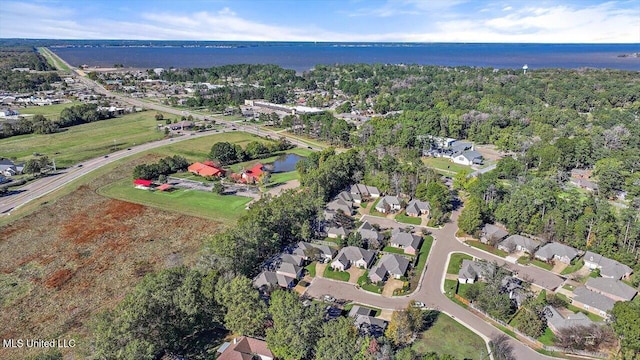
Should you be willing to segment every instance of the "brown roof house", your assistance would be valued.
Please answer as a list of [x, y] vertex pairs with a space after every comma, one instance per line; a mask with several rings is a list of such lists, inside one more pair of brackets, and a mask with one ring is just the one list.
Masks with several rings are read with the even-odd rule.
[[217, 360], [258, 360], [256, 359], [265, 360], [273, 360], [275, 355], [270, 351], [266, 342], [258, 339], [243, 336], [243, 337], [236, 338], [231, 342], [225, 342], [218, 350], [219, 355]]

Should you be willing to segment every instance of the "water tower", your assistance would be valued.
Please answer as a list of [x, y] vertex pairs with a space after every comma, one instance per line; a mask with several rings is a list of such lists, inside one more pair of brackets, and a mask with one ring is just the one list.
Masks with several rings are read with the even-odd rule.
[[522, 68], [525, 75], [528, 68], [528, 65], [526, 63]]

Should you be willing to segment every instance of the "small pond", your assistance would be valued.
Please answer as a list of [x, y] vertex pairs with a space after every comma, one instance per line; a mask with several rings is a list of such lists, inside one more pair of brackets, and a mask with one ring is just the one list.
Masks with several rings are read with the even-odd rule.
[[295, 154], [287, 154], [279, 157], [276, 161], [272, 163], [266, 164], [266, 167], [273, 173], [280, 173], [294, 171], [296, 168], [296, 164], [305, 157]]

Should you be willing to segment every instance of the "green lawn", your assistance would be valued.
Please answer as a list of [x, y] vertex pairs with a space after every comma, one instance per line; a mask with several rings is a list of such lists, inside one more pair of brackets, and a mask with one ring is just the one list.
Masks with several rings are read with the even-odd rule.
[[566, 308], [574, 313], [581, 312], [587, 316], [590, 320], [597, 322], [601, 322], [605, 320], [601, 317], [597, 315], [587, 311], [583, 309], [581, 309], [571, 304], [571, 302], [569, 298], [563, 294], [559, 293], [556, 293], [555, 296], [563, 300], [564, 300], [567, 305]]
[[555, 336], [551, 330], [551, 329], [547, 327], [544, 332], [539, 338], [538, 336], [538, 340], [545, 345], [550, 346], [554, 346], [555, 342]]
[[565, 285], [563, 285], [562, 288], [567, 290], [571, 291], [575, 290], [575, 286], [574, 286], [567, 284]]
[[122, 200], [159, 208], [169, 211], [182, 213], [193, 216], [208, 218], [225, 222], [235, 222], [245, 211], [246, 205], [252, 198], [229, 195], [219, 195], [209, 192], [191, 190], [179, 189], [169, 192], [163, 192], [142, 190], [134, 188], [131, 179], [124, 179], [103, 187], [98, 190], [100, 194], [106, 196]]
[[561, 273], [563, 275], [571, 274], [572, 273], [580, 269], [584, 266], [584, 260], [581, 259], [577, 261], [576, 260], [575, 264], [570, 265], [565, 268]]
[[421, 223], [421, 218], [417, 217], [411, 217], [406, 215], [403, 211], [395, 216], [395, 220], [396, 220], [401, 223], [404, 223], [414, 225], [420, 225]]
[[71, 72], [71, 69], [54, 53], [49, 49], [44, 47], [39, 47], [38, 50], [42, 56], [44, 56], [49, 64], [55, 67], [56, 69], [61, 70], [68, 72]]
[[524, 255], [526, 256], [521, 256], [517, 261], [517, 263], [525, 265], [530, 264], [531, 264], [546, 270], [551, 270], [553, 267], [553, 265], [547, 263], [539, 260], [537, 259], [530, 259], [528, 255]]
[[457, 173], [461, 171], [467, 171], [472, 172], [473, 170], [468, 166], [454, 163], [447, 158], [440, 158], [426, 157], [422, 159], [424, 163], [433, 168], [439, 172], [449, 175]]
[[477, 335], [445, 314], [439, 313], [436, 322], [430, 328], [420, 334], [412, 346], [412, 349], [421, 355], [427, 354], [433, 352], [440, 354], [448, 354], [457, 359], [485, 359], [487, 351], [485, 342]]
[[464, 259], [473, 260], [472, 256], [465, 254], [459, 253], [455, 253], [451, 255], [449, 263], [447, 269], [447, 273], [450, 274], [458, 274], [459, 271], [461, 267], [462, 262]]
[[[466, 299], [468, 299], [467, 293], [468, 289], [474, 284], [464, 284], [460, 283], [459, 285], [458, 283], [458, 294], [462, 297]], [[474, 286], [478, 286], [482, 292], [482, 290], [486, 285], [487, 284], [483, 282], [479, 282]]]
[[409, 290], [406, 292], [411, 292], [416, 289], [419, 281], [424, 271], [427, 260], [434, 238], [429, 235], [423, 238], [423, 242], [418, 255], [418, 260], [415, 266], [414, 271], [415, 276], [412, 276], [409, 282]]
[[67, 167], [79, 162], [108, 154], [114, 150], [114, 143], [117, 150], [139, 144], [162, 139], [165, 135], [156, 129], [155, 111], [147, 111], [142, 113], [129, 114], [118, 118], [106, 120], [70, 127], [58, 133], [42, 135], [38, 134], [32, 134], [16, 136], [0, 140], [0, 154], [6, 157], [15, 158], [19, 161], [25, 161], [32, 157], [34, 152], [46, 155], [51, 159], [55, 159], [57, 167]]
[[287, 182], [292, 180], [296, 180], [299, 179], [299, 174], [296, 170], [288, 172], [282, 173], [276, 173], [271, 175], [270, 184], [279, 184]]
[[385, 246], [382, 250], [382, 251], [392, 253], [398, 254], [405, 255], [404, 251], [405, 250], [390, 246]]
[[[250, 141], [257, 141], [265, 143], [269, 143], [269, 141], [251, 134], [237, 131], [236, 132], [222, 133], [213, 133], [212, 135], [188, 140], [162, 147], [162, 153], [168, 155], [179, 155], [184, 157], [191, 161], [201, 161], [206, 160], [214, 143], [219, 142], [228, 142], [239, 145], [244, 148]], [[157, 153], [159, 151], [153, 151]], [[257, 163], [258, 161], [253, 162]]]
[[348, 272], [344, 271], [335, 271], [330, 267], [332, 266], [327, 266], [323, 274], [323, 277], [336, 280], [347, 282], [349, 281], [350, 275]]
[[315, 277], [316, 275], [316, 266], [317, 262], [313, 261], [315, 262], [313, 262], [305, 267], [305, 268], [308, 272], [310, 277]]
[[508, 253], [504, 251], [487, 244], [485, 244], [479, 241], [467, 241], [466, 243], [471, 246], [488, 252], [498, 256], [503, 257], [503, 258], [508, 256]]
[[375, 209], [377, 205], [382, 199], [382, 197], [379, 197], [372, 205], [370, 209], [370, 215], [374, 216], [385, 217], [386, 217], [387, 214], [381, 213], [376, 210]]
[[18, 110], [21, 115], [42, 115], [50, 119], [58, 119], [60, 114], [63, 109], [79, 104], [79, 102], [73, 102], [69, 103], [57, 104], [45, 106], [33, 106], [21, 109]]
[[383, 293], [382, 292], [383, 287], [370, 283], [368, 277], [368, 271], [366, 271], [358, 280], [357, 282], [360, 287], [365, 290], [371, 292], [379, 294]]
[[444, 286], [444, 290], [446, 294], [449, 298], [453, 298], [453, 295], [455, 295], [457, 291], [458, 282], [457, 280], [445, 279]]

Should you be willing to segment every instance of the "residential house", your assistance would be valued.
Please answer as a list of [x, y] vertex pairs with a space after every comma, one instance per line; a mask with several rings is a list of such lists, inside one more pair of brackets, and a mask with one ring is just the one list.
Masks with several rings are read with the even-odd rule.
[[590, 290], [610, 298], [615, 301], [630, 301], [637, 295], [637, 290], [621, 281], [616, 279], [606, 278], [598, 277], [600, 278], [589, 278], [585, 284], [585, 287]]
[[362, 268], [369, 268], [373, 261], [375, 257], [375, 252], [363, 249], [358, 247], [352, 246], [349, 246], [342, 248], [334, 260], [331, 264], [331, 267], [335, 270], [344, 271], [352, 265]]
[[253, 338], [242, 336], [244, 337], [235, 338], [231, 343], [225, 342], [217, 351], [219, 355], [216, 360], [273, 360], [275, 357], [268, 347], [266, 341], [260, 340]]
[[385, 320], [375, 318], [375, 311], [372, 309], [356, 305], [354, 305], [347, 316], [355, 318], [355, 324], [361, 334], [375, 337], [383, 335], [386, 328], [388, 324]]
[[383, 236], [383, 235], [378, 232], [369, 222], [366, 221], [362, 223], [362, 225], [358, 228], [357, 232], [361, 235], [361, 238], [367, 242], [372, 241], [378, 241], [382, 240]]
[[513, 276], [505, 276], [501, 281], [501, 285], [500, 292], [508, 294], [509, 297], [516, 305], [518, 307], [522, 306], [525, 301], [532, 296], [532, 292], [524, 288], [521, 280]]
[[392, 232], [391, 238], [389, 242], [390, 246], [398, 248], [403, 249], [405, 254], [415, 255], [418, 251], [422, 243], [422, 237], [409, 233], [401, 231], [398, 229], [394, 229]]
[[271, 271], [263, 271], [253, 280], [253, 284], [255, 288], [262, 289], [269, 288], [273, 287], [278, 286], [285, 288], [292, 288], [295, 284], [296, 278], [281, 274]]
[[301, 277], [302, 272], [303, 268], [294, 264], [286, 262], [281, 262], [276, 271], [276, 274], [285, 276], [291, 278], [297, 279]]
[[346, 237], [347, 233], [347, 232], [344, 227], [340, 226], [341, 227], [329, 227], [327, 230], [327, 237], [332, 238], [342, 238]]
[[[327, 203], [326, 208], [328, 210], [328, 214], [331, 215], [329, 218], [333, 218], [333, 213], [338, 211], [342, 211], [346, 215], [351, 216], [353, 213], [353, 206], [351, 202], [347, 202], [341, 199], [337, 199]], [[325, 213], [325, 219], [327, 216]]]
[[483, 160], [482, 156], [479, 152], [475, 151], [465, 151], [457, 154], [452, 157], [452, 161], [455, 163], [465, 165], [479, 165], [483, 164]]
[[308, 254], [311, 249], [318, 249], [320, 252], [320, 256], [323, 262], [327, 262], [331, 260], [335, 255], [337, 251], [335, 249], [325, 245], [312, 244], [307, 242], [302, 242], [302, 241], [297, 244], [296, 248], [291, 252], [295, 255], [298, 255], [302, 257], [306, 260], [310, 260]]
[[584, 313], [580, 312], [574, 313], [570, 313], [564, 316], [555, 308], [551, 306], [546, 306], [544, 312], [548, 326], [553, 333], [558, 333], [561, 329], [565, 328], [569, 328], [577, 326], [589, 326], [595, 323], [587, 317]]
[[458, 275], [458, 282], [464, 284], [471, 284], [478, 280], [486, 278], [492, 270], [492, 268], [489, 263], [463, 259]]
[[346, 191], [341, 191], [336, 197], [336, 199], [341, 200], [348, 203], [352, 203], [355, 202], [352, 194]]
[[386, 279], [387, 275], [396, 279], [399, 279], [405, 275], [409, 267], [410, 261], [402, 256], [395, 254], [384, 254], [380, 259], [377, 264], [373, 266], [369, 272], [369, 279], [374, 283], [381, 282]]
[[22, 173], [24, 166], [24, 164], [16, 164], [12, 161], [8, 159], [4, 158], [0, 158], [0, 174], [9, 177], [20, 174]]
[[381, 194], [378, 188], [375, 187], [362, 184], [356, 184], [351, 186], [350, 191], [350, 192], [353, 196], [357, 195], [361, 198], [376, 198], [380, 197]]
[[592, 270], [599, 269], [602, 277], [617, 279], [625, 278], [629, 278], [629, 277], [633, 271], [629, 266], [622, 264], [617, 261], [607, 258], [599, 254], [587, 251], [583, 258], [586, 266]]
[[225, 175], [225, 170], [216, 166], [211, 161], [207, 161], [203, 163], [197, 162], [190, 165], [187, 170], [190, 172], [200, 176], [207, 177], [220, 177]]
[[382, 198], [378, 203], [375, 208], [376, 211], [386, 214], [387, 213], [401, 210], [401, 204], [400, 199], [396, 196], [391, 196], [387, 195]]
[[570, 173], [570, 175], [572, 178], [589, 180], [588, 179], [590, 178], [592, 174], [592, 170], [584, 169], [572, 169]]
[[603, 317], [606, 317], [608, 312], [612, 309], [616, 301], [608, 297], [588, 289], [584, 286], [576, 288], [573, 292], [574, 296], [572, 299], [572, 304], [577, 307], [581, 308]]
[[422, 215], [427, 215], [431, 209], [429, 201], [421, 201], [416, 199], [412, 199], [406, 206], [405, 213], [409, 216], [414, 217], [418, 217]]
[[263, 169], [263, 165], [260, 163], [255, 164], [251, 169], [243, 171], [242, 175], [241, 176], [243, 182], [248, 183], [255, 183], [259, 181], [264, 172]]
[[551, 242], [546, 244], [536, 251], [535, 258], [548, 262], [552, 260], [557, 260], [563, 263], [568, 264], [575, 258], [578, 256], [578, 250], [572, 247], [559, 243], [555, 242]]
[[508, 232], [502, 229], [495, 225], [491, 224], [485, 224], [481, 230], [480, 235], [480, 242], [487, 244], [495, 244], [499, 242], [509, 235]]
[[571, 178], [570, 183], [575, 186], [580, 188], [583, 189], [594, 192], [598, 190], [598, 185], [592, 181], [580, 178]]
[[152, 186], [152, 182], [151, 180], [137, 179], [133, 181], [134, 187], [138, 189], [142, 189], [147, 190], [151, 188]]
[[282, 254], [278, 260], [282, 263], [287, 263], [292, 264], [299, 267], [304, 265], [304, 257], [296, 254]]
[[535, 250], [541, 243], [540, 241], [534, 240], [530, 238], [519, 235], [511, 235], [498, 244], [498, 249], [508, 252], [520, 251], [525, 252], [529, 254], [533, 254]]

